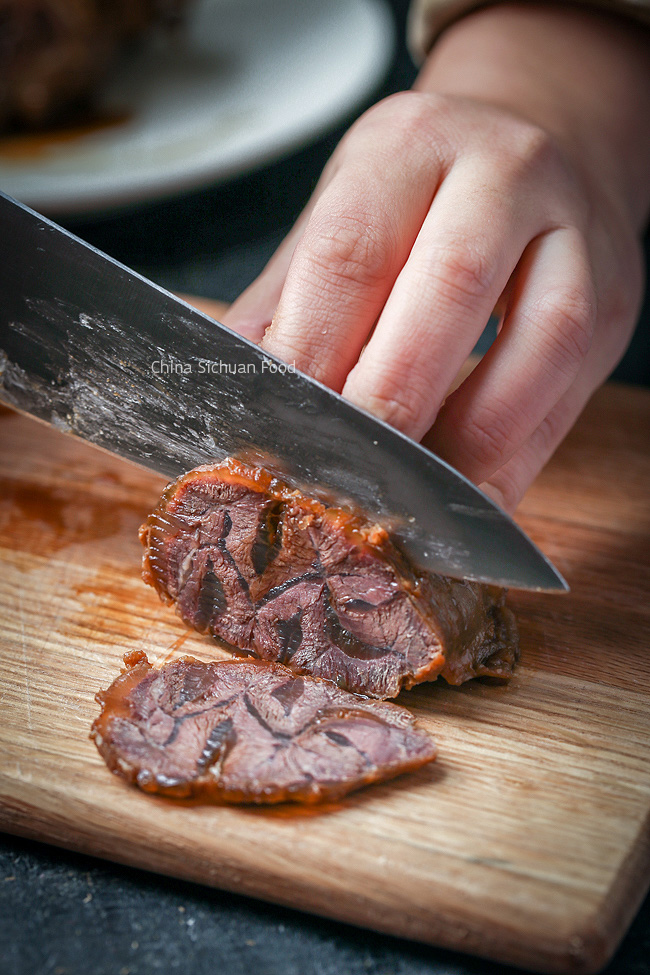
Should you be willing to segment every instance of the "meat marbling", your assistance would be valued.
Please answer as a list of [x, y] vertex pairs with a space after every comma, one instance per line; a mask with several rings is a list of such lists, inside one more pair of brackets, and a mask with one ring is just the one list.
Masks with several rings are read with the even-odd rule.
[[410, 713], [394, 704], [372, 701], [342, 691], [329, 681], [297, 676], [280, 664], [251, 660], [204, 662], [185, 656], [154, 670], [141, 650], [125, 654], [126, 668], [107, 690], [96, 695], [102, 709], [90, 733], [110, 769], [146, 791], [171, 796], [230, 802], [274, 803], [288, 800], [311, 802], [337, 798], [368, 783], [385, 780], [434, 760], [436, 746], [427, 734], [417, 729]]
[[180, 616], [199, 631], [211, 634], [241, 652], [288, 665], [293, 671], [332, 680], [346, 690], [382, 699], [395, 697], [401, 689], [441, 676], [454, 685], [477, 676], [509, 677], [519, 653], [514, 616], [505, 605], [505, 590], [416, 571], [381, 527], [350, 511], [327, 505], [288, 487], [267, 471], [230, 460], [192, 470], [167, 487], [158, 506], [140, 530], [145, 550], [143, 575], [167, 603], [174, 603]]

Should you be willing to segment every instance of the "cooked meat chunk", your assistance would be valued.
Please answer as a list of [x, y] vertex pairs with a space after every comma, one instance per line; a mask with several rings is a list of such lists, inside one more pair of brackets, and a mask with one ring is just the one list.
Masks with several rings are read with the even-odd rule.
[[145, 549], [144, 578], [198, 631], [209, 633], [242, 652], [285, 664], [295, 671], [329, 679], [347, 690], [383, 699], [396, 696], [401, 689], [441, 676], [454, 685], [476, 676], [509, 677], [518, 653], [516, 626], [511, 612], [504, 606], [505, 592], [494, 588], [415, 571], [381, 528], [354, 513], [321, 503], [287, 487], [265, 471], [231, 460], [193, 470], [167, 487], [158, 506], [140, 530]]
[[88, 100], [97, 84], [101, 81], [126, 42], [143, 34], [154, 24], [176, 19], [188, 0], [33, 0], [0, 0], [0, 129], [9, 126], [32, 128], [46, 124]]
[[373, 702], [337, 689], [331, 682], [295, 675], [282, 665], [248, 659], [205, 663], [186, 656], [154, 670], [141, 650], [125, 655], [126, 668], [108, 689], [96, 696], [103, 708], [90, 733], [110, 769], [146, 791], [171, 796], [240, 803], [313, 802], [339, 797], [370, 782], [383, 781], [432, 761], [437, 751], [431, 737], [417, 729], [410, 713], [394, 704]]

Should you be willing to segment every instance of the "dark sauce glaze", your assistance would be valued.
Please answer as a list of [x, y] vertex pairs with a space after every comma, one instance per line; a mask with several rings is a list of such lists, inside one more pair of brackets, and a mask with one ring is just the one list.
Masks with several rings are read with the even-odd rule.
[[411, 714], [396, 705], [371, 701], [342, 691], [328, 681], [294, 676], [287, 668], [273, 662], [234, 660], [205, 663], [185, 656], [154, 670], [142, 651], [125, 654], [126, 667], [109, 688], [96, 696], [101, 709], [90, 734], [111, 771], [145, 791], [179, 799], [243, 803], [319, 802], [338, 798], [359, 787], [423, 766], [435, 759], [436, 747], [430, 737], [418, 729]]
[[72, 146], [95, 134], [123, 127], [132, 119], [132, 112], [96, 112], [79, 116], [75, 122], [55, 125], [35, 132], [13, 133], [0, 137], [0, 158], [6, 161], [19, 163], [38, 161], [65, 147]]
[[[454, 685], [478, 676], [509, 678], [519, 653], [516, 626], [502, 590], [415, 571], [384, 529], [352, 511], [328, 506], [280, 482], [272, 473], [232, 459], [193, 470], [166, 487], [159, 505], [140, 530], [145, 550], [143, 576], [192, 625], [242, 652], [287, 664], [297, 672], [327, 678], [347, 690], [382, 699], [396, 697], [400, 690], [440, 676]], [[206, 565], [204, 548], [217, 547], [221, 555]], [[222, 590], [214, 582], [221, 572]]]

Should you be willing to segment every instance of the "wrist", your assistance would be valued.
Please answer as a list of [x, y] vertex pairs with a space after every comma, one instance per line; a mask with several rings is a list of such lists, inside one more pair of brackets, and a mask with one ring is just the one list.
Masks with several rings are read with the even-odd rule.
[[608, 200], [638, 231], [645, 224], [650, 206], [650, 182], [647, 178], [650, 161], [650, 131], [642, 121], [650, 116], [650, 50], [648, 30], [607, 14], [554, 4], [503, 3], [484, 8], [462, 18], [443, 33], [427, 60], [414, 86], [419, 90], [466, 98], [501, 108], [543, 129], [553, 138], [583, 180]]

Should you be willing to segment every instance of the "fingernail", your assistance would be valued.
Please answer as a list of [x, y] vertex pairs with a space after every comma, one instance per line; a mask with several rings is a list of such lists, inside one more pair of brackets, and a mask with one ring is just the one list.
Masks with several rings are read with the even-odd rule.
[[248, 316], [233, 315], [229, 313], [222, 317], [222, 323], [234, 331], [251, 341], [258, 342], [262, 339], [270, 323], [268, 319], [262, 320]]

